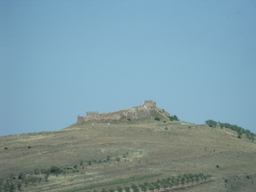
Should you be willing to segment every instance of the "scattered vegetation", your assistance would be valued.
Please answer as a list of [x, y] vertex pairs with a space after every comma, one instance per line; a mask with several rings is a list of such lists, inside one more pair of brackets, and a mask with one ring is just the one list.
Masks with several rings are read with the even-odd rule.
[[241, 139], [244, 134], [249, 140], [254, 141], [256, 135], [249, 130], [247, 130], [239, 126], [227, 123], [218, 122], [210, 119], [205, 122], [209, 127], [215, 127], [226, 128], [237, 132], [237, 137]]
[[[152, 182], [152, 178], [155, 177], [159, 176], [159, 174], [146, 175], [138, 176], [134, 176], [127, 179], [122, 179], [104, 183], [99, 183], [90, 185], [83, 188], [75, 189], [72, 191], [83, 190], [88, 190], [96, 188], [103, 187], [100, 192], [111, 192], [115, 191], [122, 192], [123, 188], [126, 192], [130, 192], [132, 188], [132, 192], [137, 192], [141, 191], [146, 192], [147, 190], [154, 191], [155, 189], [159, 190], [161, 188], [168, 189], [166, 188], [171, 188], [175, 186], [184, 186], [185, 184], [189, 185], [190, 184], [195, 184], [200, 182], [201, 181], [203, 182], [208, 180], [213, 176], [209, 175], [205, 175], [202, 173], [193, 174], [191, 173], [187, 173], [189, 174], [185, 174], [177, 176], [173, 176], [171, 177], [158, 179]], [[150, 181], [144, 181], [140, 182], [140, 180], [143, 180], [151, 178]], [[113, 185], [119, 185], [114, 190]], [[106, 188], [109, 186], [113, 187], [109, 189]], [[123, 184], [127, 186], [120, 186], [120, 184]], [[131, 185], [127, 185], [129, 182], [130, 184]], [[131, 183], [132, 182], [137, 182], [135, 183]], [[95, 190], [92, 191], [95, 192]]]
[[178, 117], [175, 115], [171, 116], [169, 116], [167, 117], [171, 120], [169, 121], [180, 121]]

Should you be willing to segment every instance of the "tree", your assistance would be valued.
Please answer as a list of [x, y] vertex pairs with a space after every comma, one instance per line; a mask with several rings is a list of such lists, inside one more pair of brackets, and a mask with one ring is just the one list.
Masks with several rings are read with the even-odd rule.
[[126, 192], [130, 192], [130, 187], [128, 186], [126, 186], [125, 189]]
[[179, 121], [179, 118], [175, 115], [171, 116], [169, 116], [167, 117], [171, 120], [169, 121]]
[[9, 191], [12, 192], [16, 191], [15, 190], [15, 186], [12, 182], [9, 187]]
[[242, 137], [242, 132], [238, 131], [237, 132], [237, 136], [240, 140]]
[[155, 187], [152, 185], [150, 185], [149, 188], [149, 190], [154, 191]]
[[122, 190], [122, 187], [118, 186], [117, 190], [118, 192], [122, 192], [123, 188]]
[[147, 187], [144, 185], [141, 186], [142, 191], [146, 192], [147, 191]]
[[17, 185], [18, 190], [21, 191], [21, 186], [22, 186], [21, 182], [18, 182]]
[[218, 123], [216, 121], [209, 119], [211, 120], [207, 120], [205, 123], [210, 127], [217, 127]]
[[181, 184], [184, 185], [185, 183], [185, 177], [182, 177], [181, 180]]
[[155, 186], [158, 191], [160, 189], [160, 185], [157, 183], [156, 182]]

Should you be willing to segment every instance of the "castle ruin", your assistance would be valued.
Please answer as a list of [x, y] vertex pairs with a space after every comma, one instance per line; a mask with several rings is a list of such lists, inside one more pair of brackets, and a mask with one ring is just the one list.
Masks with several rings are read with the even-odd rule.
[[150, 110], [156, 109], [156, 102], [152, 100], [144, 100], [142, 106]]
[[86, 116], [85, 117], [78, 115], [77, 118], [77, 122], [84, 122], [90, 120], [119, 120], [123, 118], [126, 119], [139, 119], [139, 117], [146, 117], [150, 116], [150, 111], [154, 110], [158, 107], [156, 107], [156, 102], [152, 100], [144, 100], [142, 104], [142, 105], [128, 109], [122, 110], [115, 112], [106, 113], [100, 114], [96, 111], [93, 112], [93, 111], [86, 112]]

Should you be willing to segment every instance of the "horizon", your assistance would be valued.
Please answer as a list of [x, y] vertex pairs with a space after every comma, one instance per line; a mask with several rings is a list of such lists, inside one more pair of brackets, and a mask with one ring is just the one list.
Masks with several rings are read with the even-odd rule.
[[177, 115], [180, 120], [197, 124], [201, 124], [210, 119], [237, 125], [256, 133], [255, 115], [256, 111], [256, 79], [255, 75], [256, 67], [256, 11], [256, 1], [228, 1], [222, 2], [202, 1], [139, 1], [94, 1], [0, 1], [0, 42], [0, 74], [1, 78], [0, 85], [0, 136], [24, 133], [59, 130], [76, 122], [78, 114], [84, 116], [86, 111], [97, 111], [101, 113], [109, 112], [140, 105], [143, 100], [155, 100], [158, 108], [163, 108], [172, 115]]

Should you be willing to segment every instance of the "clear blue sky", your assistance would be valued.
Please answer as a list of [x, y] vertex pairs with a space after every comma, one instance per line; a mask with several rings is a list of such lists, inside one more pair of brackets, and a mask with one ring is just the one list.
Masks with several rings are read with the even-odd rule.
[[189, 0], [185, 1], [121, 1], [115, 0], [109, 1], [85, 0], [77, 1], [52, 0], [40, 1], [8, 1], [0, 0], [0, 135], [15, 134], [48, 130], [58, 130], [76, 122], [77, 114], [84, 115], [86, 111], [97, 111], [101, 113], [139, 105], [146, 99], [152, 99], [157, 102], [157, 106], [175, 114], [182, 120], [194, 123], [204, 123], [207, 118], [239, 125], [256, 133], [256, 1], [252, 0], [202, 1]]

